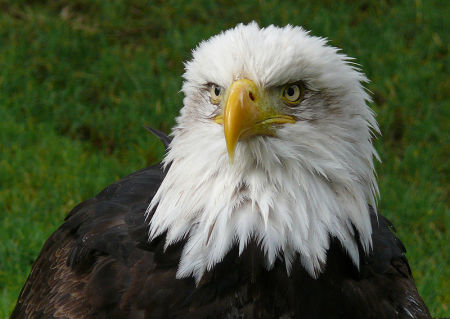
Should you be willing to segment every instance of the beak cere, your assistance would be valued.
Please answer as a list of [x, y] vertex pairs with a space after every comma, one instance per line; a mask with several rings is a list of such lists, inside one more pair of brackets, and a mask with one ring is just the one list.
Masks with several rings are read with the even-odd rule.
[[[290, 116], [277, 114], [276, 110], [268, 104], [260, 90], [253, 81], [246, 79], [243, 79], [233, 82], [229, 89], [224, 106], [223, 117], [224, 133], [230, 161], [233, 162], [235, 148], [238, 141], [256, 135], [274, 135], [275, 131], [274, 124], [295, 123], [295, 119]], [[219, 116], [214, 120], [218, 123], [222, 122], [221, 117], [223, 116]]]

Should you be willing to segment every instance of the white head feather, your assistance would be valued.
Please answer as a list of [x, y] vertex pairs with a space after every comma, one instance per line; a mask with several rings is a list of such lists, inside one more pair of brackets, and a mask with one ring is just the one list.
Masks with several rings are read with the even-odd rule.
[[[319, 275], [325, 262], [331, 236], [336, 237], [342, 244], [355, 264], [359, 267], [359, 255], [354, 229], [358, 231], [361, 243], [366, 252], [370, 249], [372, 229], [369, 216], [368, 203], [374, 207], [378, 191], [372, 158], [377, 156], [371, 141], [373, 130], [378, 132], [378, 126], [368, 105], [369, 98], [362, 84], [367, 78], [349, 62], [349, 58], [333, 47], [327, 46], [325, 39], [311, 36], [301, 28], [292, 26], [259, 28], [255, 22], [248, 25], [239, 25], [200, 44], [193, 53], [193, 59], [187, 63], [183, 87], [184, 105], [172, 134], [173, 140], [164, 161], [169, 170], [146, 213], [155, 210], [150, 223], [150, 240], [167, 231], [166, 246], [188, 237], [176, 276], [181, 277], [194, 276], [198, 281], [204, 272], [222, 260], [233, 245], [238, 245], [241, 253], [250, 239], [257, 240], [265, 254], [268, 268], [272, 267], [277, 258], [284, 258], [288, 274], [293, 258], [299, 258], [307, 271], [315, 278]], [[307, 87], [303, 101], [295, 110], [298, 122], [278, 127], [275, 136], [257, 136], [237, 143], [233, 165], [228, 158], [223, 126], [210, 119], [218, 107], [211, 103], [206, 83], [214, 83], [227, 89], [236, 79], [252, 79], [261, 89], [269, 89], [301, 80]]]

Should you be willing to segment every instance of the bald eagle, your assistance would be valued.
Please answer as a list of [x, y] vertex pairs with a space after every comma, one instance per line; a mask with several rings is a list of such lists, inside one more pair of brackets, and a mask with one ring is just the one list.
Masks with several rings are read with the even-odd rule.
[[238, 26], [202, 42], [194, 51], [192, 60], [186, 63], [183, 84], [184, 104], [170, 138], [153, 129], [168, 148], [163, 163], [136, 172], [109, 186], [95, 197], [76, 206], [46, 242], [20, 294], [11, 318], [431, 318], [416, 289], [403, 245], [394, 234], [392, 224], [375, 210], [378, 190], [373, 161], [378, 156], [371, 141], [379, 129], [373, 113], [367, 104], [370, 99], [363, 85], [368, 80], [348, 57], [326, 43], [325, 39], [312, 36], [302, 28], [289, 26], [260, 28], [256, 23]]

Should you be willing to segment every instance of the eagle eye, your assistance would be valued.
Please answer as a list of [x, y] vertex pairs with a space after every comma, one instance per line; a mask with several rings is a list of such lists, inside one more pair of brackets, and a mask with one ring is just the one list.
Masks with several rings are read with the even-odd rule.
[[301, 101], [303, 96], [304, 87], [299, 83], [291, 83], [283, 87], [281, 92], [281, 96], [285, 103], [292, 106], [294, 105], [298, 105]]
[[220, 103], [221, 97], [222, 97], [223, 89], [222, 87], [215, 84], [211, 84], [210, 89], [210, 99], [211, 103], [216, 104], [216, 105]]

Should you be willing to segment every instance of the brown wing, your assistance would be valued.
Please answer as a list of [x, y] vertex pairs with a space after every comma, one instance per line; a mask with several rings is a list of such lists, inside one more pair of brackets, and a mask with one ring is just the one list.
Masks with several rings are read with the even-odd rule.
[[91, 313], [91, 307], [85, 302], [84, 289], [88, 280], [87, 276], [79, 275], [75, 274], [67, 264], [67, 257], [73, 244], [73, 240], [67, 237], [67, 232], [59, 230], [48, 239], [43, 248], [41, 253], [35, 262], [31, 272], [21, 292], [15, 309], [11, 317], [12, 318], [88, 318]]
[[[150, 313], [164, 312], [166, 308], [178, 300], [174, 297], [168, 302], [169, 296], [175, 292], [179, 295], [180, 289], [193, 289], [194, 285], [192, 280], [174, 280], [180, 251], [175, 245], [164, 254], [161, 239], [157, 239], [150, 245], [146, 245], [147, 227], [143, 217], [150, 200], [161, 183], [163, 173], [159, 165], [139, 171], [108, 187], [93, 199], [87, 201], [74, 208], [67, 217], [64, 224], [47, 240], [21, 292], [15, 309], [10, 318], [143, 318], [145, 308], [151, 307]], [[166, 305], [158, 304], [163, 295]], [[176, 255], [171, 257], [171, 251]]]

